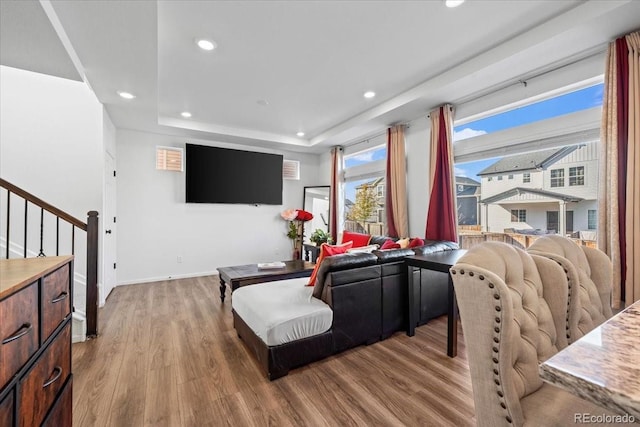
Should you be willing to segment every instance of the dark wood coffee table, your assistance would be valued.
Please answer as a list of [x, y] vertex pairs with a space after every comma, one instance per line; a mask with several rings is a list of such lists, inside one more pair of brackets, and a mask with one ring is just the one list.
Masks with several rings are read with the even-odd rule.
[[253, 264], [218, 268], [220, 283], [220, 297], [222, 302], [224, 302], [227, 283], [231, 285], [231, 292], [240, 287], [253, 284], [302, 277], [309, 277], [316, 264], [302, 260], [292, 260], [290, 261], [283, 261], [286, 267], [274, 269], [259, 269], [257, 264]]

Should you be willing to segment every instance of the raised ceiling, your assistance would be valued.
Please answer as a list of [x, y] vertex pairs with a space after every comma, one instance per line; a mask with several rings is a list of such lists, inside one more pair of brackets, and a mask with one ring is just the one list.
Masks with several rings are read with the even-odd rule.
[[[42, 8], [49, 20], [36, 19], [29, 23], [30, 15], [18, 12], [17, 2], [3, 1], [3, 40], [7, 21], [27, 40], [41, 28], [51, 27], [61, 36], [80, 70], [117, 127], [258, 146], [321, 152], [331, 145], [349, 142], [396, 122], [413, 120], [441, 103], [468, 99], [532, 73], [547, 70], [603, 50], [611, 39], [638, 28], [639, 1], [547, 1], [468, 1], [456, 9], [445, 8], [444, 1], [84, 1], [19, 2]], [[38, 71], [36, 53], [26, 69], [74, 78], [51, 71], [52, 57], [42, 58], [43, 67]], [[195, 38], [212, 38], [219, 47], [209, 53], [195, 46]], [[117, 96], [118, 89], [135, 93], [135, 100], [126, 101]], [[21, 67], [12, 61], [2, 52], [2, 64]], [[363, 93], [370, 89], [377, 93], [373, 99], [364, 99]], [[20, 37], [13, 37], [14, 43], [31, 46]], [[183, 110], [193, 113], [189, 120], [179, 116]], [[60, 54], [68, 69], [69, 58]], [[301, 130], [305, 137], [295, 136]]]

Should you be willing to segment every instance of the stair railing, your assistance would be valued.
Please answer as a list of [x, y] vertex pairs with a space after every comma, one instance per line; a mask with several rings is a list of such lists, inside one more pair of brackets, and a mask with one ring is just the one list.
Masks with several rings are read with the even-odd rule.
[[71, 255], [75, 255], [75, 229], [86, 232], [86, 303], [87, 337], [93, 337], [97, 336], [98, 327], [97, 323], [98, 317], [98, 293], [97, 284], [98, 262], [98, 211], [88, 211], [86, 223], [40, 199], [36, 196], [0, 178], [0, 187], [5, 188], [7, 192], [6, 203], [5, 258], [10, 259], [11, 233], [11, 194], [16, 195], [24, 200], [24, 213], [23, 250], [22, 256], [27, 259], [28, 253], [28, 230], [29, 226], [28, 215], [30, 203], [40, 209], [40, 236], [39, 240], [40, 246], [37, 256], [46, 256], [44, 252], [44, 210], [55, 216], [55, 248], [56, 256], [60, 254], [60, 220], [71, 225]]

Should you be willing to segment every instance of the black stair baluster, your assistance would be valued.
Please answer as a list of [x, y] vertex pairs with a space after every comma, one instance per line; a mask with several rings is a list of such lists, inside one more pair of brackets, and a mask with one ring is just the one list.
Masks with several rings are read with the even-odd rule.
[[72, 255], [75, 255], [75, 225], [72, 224], [72, 235], [71, 239], [72, 239], [71, 245], [71, 249]]
[[24, 240], [23, 257], [27, 259], [27, 239], [28, 219], [28, 200], [25, 199], [24, 220], [25, 220], [24, 225]]
[[9, 259], [10, 251], [10, 197], [11, 191], [7, 189], [7, 214], [6, 235], [6, 259]]
[[40, 223], [40, 250], [38, 256], [39, 257], [44, 257], [46, 256], [43, 251], [43, 216], [44, 210], [45, 209], [41, 208]]
[[57, 215], [56, 218], [56, 256], [60, 255], [59, 254], [59, 219], [60, 219]]

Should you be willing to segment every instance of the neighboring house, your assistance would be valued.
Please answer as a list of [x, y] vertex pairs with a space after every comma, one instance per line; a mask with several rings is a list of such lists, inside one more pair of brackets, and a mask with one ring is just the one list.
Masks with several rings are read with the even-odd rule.
[[596, 227], [597, 191], [597, 143], [589, 143], [525, 154], [505, 157], [478, 173], [481, 178], [481, 222], [483, 231], [502, 232], [506, 229], [525, 229], [544, 230], [564, 235], [578, 231], [594, 233]]
[[458, 220], [458, 225], [477, 225], [479, 220], [479, 204], [481, 196], [481, 183], [468, 177], [456, 176], [455, 178]]

